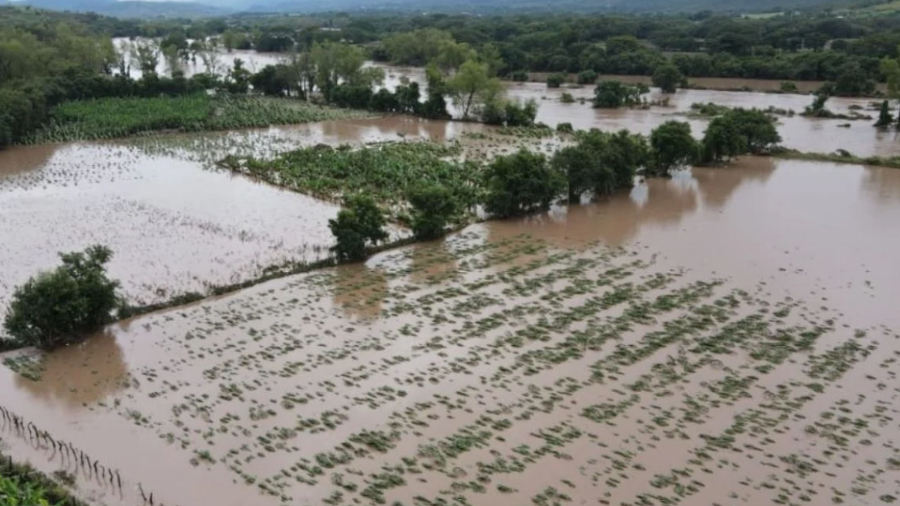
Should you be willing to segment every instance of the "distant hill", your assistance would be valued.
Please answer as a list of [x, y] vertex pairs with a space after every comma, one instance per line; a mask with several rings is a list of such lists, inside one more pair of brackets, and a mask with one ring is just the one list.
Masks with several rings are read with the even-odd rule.
[[342, 0], [323, 2], [319, 0], [257, 0], [256, 4], [248, 5], [244, 10], [251, 12], [286, 12], [295, 13], [339, 11], [354, 12], [461, 12], [482, 13], [525, 12], [617, 12], [640, 13], [681, 13], [705, 11], [726, 12], [757, 12], [825, 7], [841, 4], [841, 0], [628, 0]]
[[[159, 17], [174, 18], [185, 18], [212, 17], [230, 14], [232, 10], [196, 2], [170, 1], [147, 1], [85, 0], [16, 0], [5, 2], [6, 5], [25, 6], [58, 11], [81, 12], [92, 12], [103, 15], [124, 18], [155, 18]], [[5, 4], [0, 0], [0, 5]]]
[[769, 12], [790, 9], [808, 9], [845, 5], [849, 0], [576, 0], [320, 0], [201, 0], [210, 4], [190, 1], [94, 0], [0, 0], [0, 4], [28, 6], [59, 11], [90, 12], [121, 18], [190, 18], [223, 16], [240, 12], [254, 14], [345, 12], [354, 13], [432, 13], [436, 12], [457, 13], [464, 12], [476, 14], [591, 12], [650, 13], [689, 13], [703, 11], [726, 13]]

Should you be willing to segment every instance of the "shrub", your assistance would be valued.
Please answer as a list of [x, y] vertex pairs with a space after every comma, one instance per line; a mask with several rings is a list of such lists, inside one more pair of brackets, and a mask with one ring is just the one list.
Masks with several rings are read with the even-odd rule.
[[562, 103], [573, 103], [576, 101], [575, 100], [572, 94], [567, 92], [563, 92], [561, 95], [560, 99]]
[[566, 75], [559, 73], [550, 74], [547, 78], [547, 88], [559, 88], [562, 84], [566, 82]]
[[518, 82], [527, 82], [529, 79], [529, 72], [522, 70], [518, 70], [520, 71], [515, 71], [510, 74], [510, 80]]
[[639, 104], [641, 100], [641, 95], [649, 90], [643, 85], [630, 85], [618, 81], [608, 80], [598, 84], [595, 90], [594, 107], [603, 108], [617, 108], [623, 106], [629, 106]]
[[107, 278], [105, 266], [112, 256], [111, 249], [98, 245], [87, 248], [84, 252], [60, 254], [62, 265], [51, 271], [40, 273], [15, 290], [4, 324], [5, 331], [19, 344], [48, 348], [71, 342], [100, 328], [111, 321], [112, 313], [121, 304], [117, 292], [119, 282]]
[[577, 80], [578, 84], [595, 84], [598, 77], [598, 73], [593, 70], [588, 69], [581, 72], [577, 75]]
[[560, 195], [565, 187], [565, 179], [560, 173], [550, 168], [544, 155], [521, 150], [514, 154], [496, 158], [486, 170], [486, 188], [487, 192], [485, 208], [488, 212], [499, 217], [517, 216], [548, 208], [554, 199]]
[[788, 93], [794, 93], [798, 91], [797, 85], [792, 81], [785, 81], [780, 83], [780, 87], [779, 88], [781, 92]]
[[382, 241], [388, 238], [388, 234], [384, 230], [386, 223], [384, 216], [373, 199], [365, 194], [345, 198], [344, 207], [338, 214], [336, 219], [329, 220], [329, 227], [337, 242], [333, 249], [339, 260], [348, 261], [359, 261], [365, 258], [367, 244]]
[[448, 223], [452, 221], [457, 212], [457, 202], [452, 192], [442, 185], [431, 183], [425, 183], [414, 188], [409, 192], [408, 200], [412, 208], [410, 225], [416, 238], [424, 240], [436, 239], [444, 235]]
[[558, 123], [556, 130], [560, 133], [573, 133], [574, 129], [572, 124], [568, 122]]

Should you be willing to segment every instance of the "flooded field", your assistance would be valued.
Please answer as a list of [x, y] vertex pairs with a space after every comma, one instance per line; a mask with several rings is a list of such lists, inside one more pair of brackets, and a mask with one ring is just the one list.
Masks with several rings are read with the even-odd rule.
[[49, 472], [63, 469], [75, 476], [79, 493], [101, 504], [140, 504], [152, 493], [156, 504], [402, 504], [406, 505], [705, 504], [881, 504], [895, 501], [900, 485], [897, 421], [900, 271], [891, 253], [900, 249], [900, 170], [751, 158], [726, 169], [705, 170], [640, 184], [628, 195], [519, 220], [477, 224], [445, 240], [386, 252], [362, 264], [277, 280], [222, 298], [121, 323], [81, 345], [40, 358], [27, 351], [7, 357], [39, 381], [0, 368], [0, 404], [54, 438], [29, 436], [0, 417], [0, 437], [8, 452]]
[[111, 274], [123, 282], [124, 292], [132, 303], [157, 303], [185, 291], [204, 292], [209, 286], [227, 284], [258, 276], [263, 268], [290, 260], [313, 260], [324, 257], [332, 241], [326, 221], [337, 214], [336, 206], [228, 174], [201, 169], [200, 164], [169, 156], [150, 156], [134, 148], [107, 144], [75, 144], [18, 148], [0, 152], [0, 248], [0, 263], [4, 270], [0, 282], [0, 307], [5, 308], [12, 290], [38, 271], [58, 264], [57, 253], [82, 249], [93, 244], [106, 244], [116, 253], [110, 265]]

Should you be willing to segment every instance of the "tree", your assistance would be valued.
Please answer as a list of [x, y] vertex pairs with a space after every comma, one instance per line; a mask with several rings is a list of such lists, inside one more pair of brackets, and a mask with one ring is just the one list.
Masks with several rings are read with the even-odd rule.
[[729, 111], [725, 114], [734, 124], [746, 150], [751, 153], [756, 154], [769, 150], [782, 140], [775, 126], [775, 119], [763, 111], [756, 109], [749, 109], [737, 108]]
[[427, 98], [425, 102], [421, 107], [421, 116], [430, 119], [450, 119], [450, 115], [447, 111], [447, 105], [444, 96], [447, 86], [440, 71], [434, 63], [426, 67], [427, 93]]
[[876, 127], [886, 127], [891, 125], [894, 121], [894, 120], [890, 112], [889, 104], [887, 100], [884, 100], [881, 105], [880, 111], [878, 119], [875, 124]]
[[647, 163], [648, 148], [644, 136], [631, 134], [625, 129], [612, 135], [595, 129], [579, 134], [579, 143], [559, 150], [550, 162], [554, 170], [565, 175], [568, 182], [568, 198], [571, 203], [578, 203], [585, 191], [592, 190], [595, 196], [609, 195], [619, 190], [631, 188], [636, 170]]
[[848, 61], [839, 68], [836, 72], [836, 79], [834, 85], [834, 94], [842, 96], [867, 96], [872, 94], [875, 90], [875, 83], [867, 77], [867, 73], [861, 68], [858, 62], [854, 61]]
[[447, 226], [454, 218], [458, 211], [458, 204], [452, 192], [442, 185], [431, 183], [424, 183], [410, 190], [407, 198], [411, 206], [411, 227], [416, 238], [423, 240], [429, 240], [438, 238], [444, 235]]
[[544, 156], [523, 149], [514, 154], [496, 158], [487, 168], [485, 176], [485, 185], [487, 193], [485, 201], [485, 208], [487, 212], [499, 217], [517, 216], [548, 208], [553, 201], [565, 190], [565, 177], [549, 166]]
[[458, 72], [448, 81], [447, 86], [456, 105], [462, 109], [463, 119], [468, 119], [473, 107], [486, 102], [485, 98], [499, 93], [503, 89], [499, 79], [490, 77], [487, 65], [470, 59], [463, 63]]
[[680, 70], [673, 63], [667, 63], [657, 67], [652, 77], [652, 81], [653, 85], [659, 87], [663, 93], [675, 93], [679, 84], [683, 81], [683, 76]]
[[697, 145], [691, 133], [691, 129], [688, 123], [671, 120], [665, 122], [651, 132], [650, 141], [652, 152], [653, 164], [648, 168], [650, 173], [657, 176], [666, 176], [671, 169], [689, 164], [696, 160], [697, 154]]
[[131, 47], [131, 55], [132, 59], [137, 61], [138, 67], [144, 76], [151, 74], [155, 75], [159, 62], [160, 47], [155, 41], [137, 41]]
[[245, 94], [249, 89], [250, 79], [251, 73], [244, 67], [244, 63], [240, 58], [236, 58], [233, 63], [233, 68], [229, 71], [226, 82], [226, 87], [229, 93], [238, 94]]
[[365, 258], [367, 244], [371, 243], [375, 244], [388, 238], [388, 234], [384, 230], [386, 223], [385, 217], [372, 198], [365, 195], [358, 195], [345, 198], [344, 207], [338, 214], [337, 218], [329, 220], [329, 227], [336, 240], [336, 244], [332, 249], [340, 261], [359, 261]]
[[597, 171], [599, 167], [595, 153], [583, 145], [564, 147], [556, 152], [551, 160], [551, 164], [555, 171], [565, 175], [568, 186], [568, 201], [572, 204], [579, 203], [582, 195], [594, 187], [597, 177]]
[[112, 313], [121, 303], [117, 292], [119, 282], [107, 278], [105, 266], [112, 257], [112, 251], [103, 246], [92, 246], [81, 252], [60, 254], [62, 265], [51, 271], [40, 273], [15, 290], [4, 323], [5, 330], [20, 344], [48, 348], [69, 342], [97, 330], [111, 320]]
[[885, 58], [880, 62], [880, 70], [885, 79], [887, 86], [887, 96], [891, 99], [900, 99], [900, 63], [897, 59]]
[[595, 84], [598, 76], [597, 72], [591, 69], [587, 69], [578, 73], [577, 78], [578, 84]]
[[283, 96], [289, 93], [291, 88], [290, 81], [288, 77], [287, 68], [283, 65], [268, 65], [258, 72], [250, 76], [249, 81], [252, 85], [254, 90], [268, 96]]
[[713, 119], [708, 126], [701, 144], [702, 148], [701, 158], [704, 163], [719, 164], [745, 151], [745, 147], [737, 128], [732, 118], [724, 116], [720, 116]]
[[608, 80], [600, 82], [595, 89], [594, 107], [601, 108], [615, 108], [639, 104], [641, 100], [641, 95], [646, 92], [646, 88], [639, 85], [629, 85], [618, 81]]

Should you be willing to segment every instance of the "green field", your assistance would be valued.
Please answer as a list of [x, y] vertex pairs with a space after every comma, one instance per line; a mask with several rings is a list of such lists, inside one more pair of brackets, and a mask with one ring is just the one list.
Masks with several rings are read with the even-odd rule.
[[197, 94], [183, 97], [131, 98], [112, 98], [64, 103], [54, 110], [52, 121], [27, 139], [24, 144], [37, 144], [83, 140], [94, 140], [118, 138], [166, 131], [191, 132], [259, 127], [281, 124], [295, 124], [367, 116], [363, 112], [317, 106], [298, 100], [273, 98], [228, 96], [214, 97], [204, 94]]

